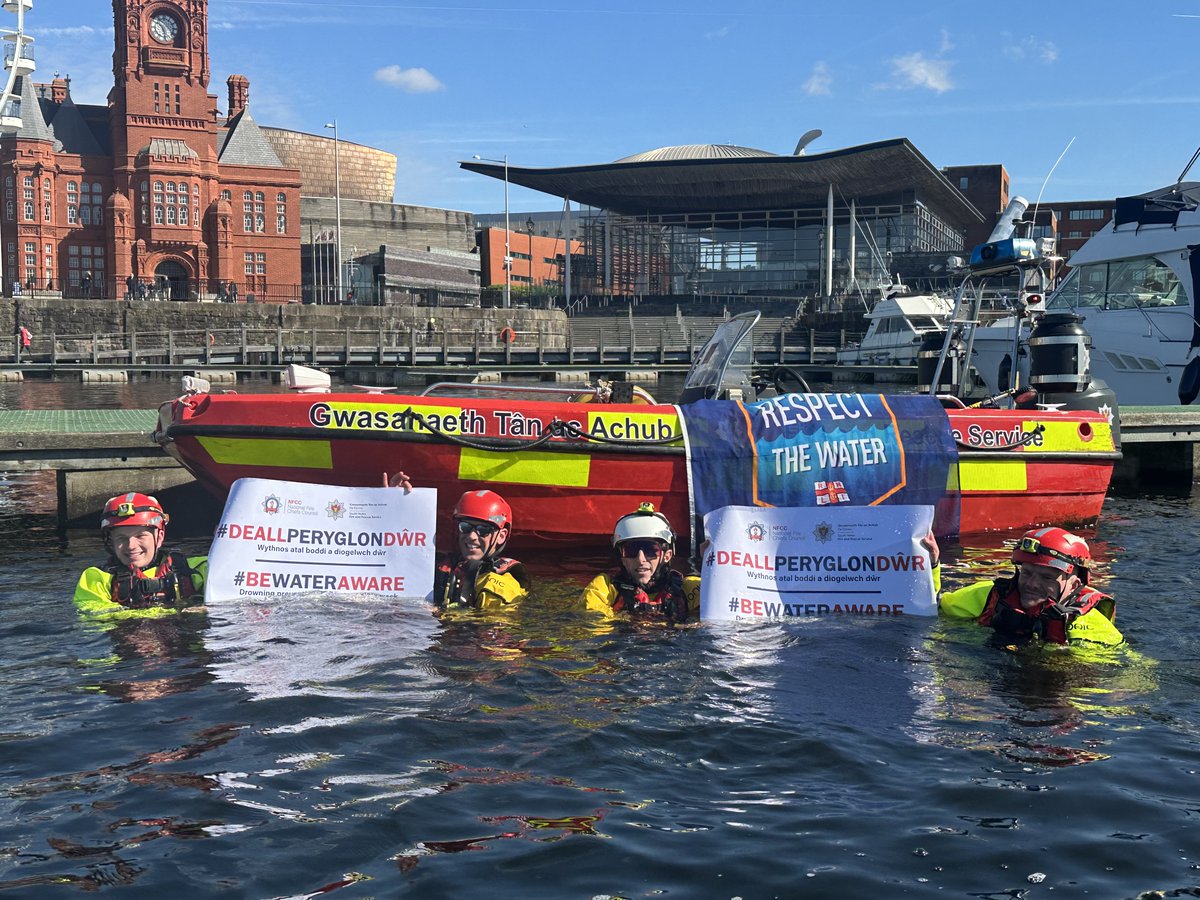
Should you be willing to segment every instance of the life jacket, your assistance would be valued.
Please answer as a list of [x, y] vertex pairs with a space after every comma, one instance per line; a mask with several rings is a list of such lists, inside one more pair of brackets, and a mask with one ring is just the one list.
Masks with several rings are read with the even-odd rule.
[[[505, 557], [488, 557], [481, 561], [478, 567], [473, 569], [468, 566], [468, 561], [447, 556], [441, 560], [435, 573], [434, 602], [437, 609], [458, 608], [479, 608], [480, 600], [476, 593], [475, 586], [482, 577], [490, 573], [500, 575], [511, 574], [524, 590], [529, 588], [529, 579], [523, 564], [514, 559]], [[473, 578], [470, 584], [469, 601], [464, 599], [464, 585]]]
[[1018, 577], [995, 580], [979, 618], [980, 624], [989, 625], [1004, 637], [1030, 641], [1035, 636], [1048, 643], [1068, 644], [1068, 627], [1072, 621], [1096, 608], [1111, 621], [1115, 604], [1105, 594], [1083, 585], [1072, 605], [1072, 612], [1065, 614], [1049, 602], [1045, 602], [1031, 612], [1024, 610], [1019, 599]]
[[161, 550], [150, 568], [157, 570], [154, 577], [146, 576], [146, 570], [124, 565], [112, 557], [104, 570], [111, 576], [111, 600], [127, 608], [140, 609], [162, 606], [171, 606], [191, 598], [196, 592], [192, 578], [192, 572], [186, 554], [177, 550]]
[[669, 569], [647, 588], [640, 585], [629, 577], [628, 573], [623, 569], [611, 579], [617, 595], [612, 605], [614, 611], [628, 613], [636, 617], [661, 618], [670, 623], [686, 622], [688, 607], [683, 585], [683, 575], [677, 571]]

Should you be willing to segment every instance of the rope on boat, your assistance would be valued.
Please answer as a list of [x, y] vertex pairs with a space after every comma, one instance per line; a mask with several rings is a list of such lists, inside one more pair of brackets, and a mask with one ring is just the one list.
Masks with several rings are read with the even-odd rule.
[[1045, 429], [1045, 424], [1039, 423], [1034, 429], [1025, 434], [1023, 438], [1010, 444], [984, 448], [964, 442], [956, 437], [955, 441], [958, 446], [970, 450], [977, 451], [982, 449], [1003, 451], [1018, 449], [1031, 444], [1036, 436], [1040, 435]]
[[511, 444], [490, 443], [469, 439], [443, 430], [433, 424], [424, 416], [410, 407], [407, 412], [426, 430], [452, 443], [473, 449], [489, 451], [504, 451], [533, 449], [546, 443], [553, 438], [569, 438], [590, 442], [622, 446], [661, 445], [671, 444], [682, 439], [681, 434], [666, 438], [626, 439], [611, 438], [587, 434], [575, 423], [562, 420], [556, 417], [542, 427], [539, 435], [528, 443], [514, 448]]

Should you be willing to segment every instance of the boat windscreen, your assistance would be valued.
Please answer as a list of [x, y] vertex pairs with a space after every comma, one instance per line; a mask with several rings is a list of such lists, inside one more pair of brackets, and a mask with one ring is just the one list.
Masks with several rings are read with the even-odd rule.
[[757, 310], [737, 315], [720, 325], [698, 354], [687, 375], [679, 398], [679, 403], [689, 403], [697, 400], [722, 398], [731, 388], [749, 387], [753, 356], [752, 329], [762, 315]]

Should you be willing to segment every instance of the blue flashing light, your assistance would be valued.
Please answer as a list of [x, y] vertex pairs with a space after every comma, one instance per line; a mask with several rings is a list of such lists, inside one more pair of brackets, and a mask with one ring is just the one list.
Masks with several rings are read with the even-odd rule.
[[1010, 238], [1009, 239], [981, 244], [973, 249], [969, 265], [973, 268], [986, 268], [1023, 261], [1036, 259], [1038, 255], [1037, 244], [1032, 238]]

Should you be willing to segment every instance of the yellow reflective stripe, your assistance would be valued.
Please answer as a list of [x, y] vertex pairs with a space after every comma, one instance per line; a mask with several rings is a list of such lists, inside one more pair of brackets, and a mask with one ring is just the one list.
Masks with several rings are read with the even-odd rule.
[[678, 438], [667, 446], [681, 446], [682, 436], [677, 414], [622, 412], [618, 413], [589, 410], [589, 435], [619, 440], [658, 440], [674, 436]]
[[1026, 463], [1022, 460], [997, 460], [979, 461], [960, 458], [958, 466], [951, 466], [947, 484], [948, 491], [1027, 491], [1027, 476]]
[[1092, 452], [1102, 452], [1115, 450], [1111, 426], [1106, 423], [1088, 422], [1092, 430], [1092, 437], [1090, 441], [1085, 441], [1079, 436], [1079, 422], [1043, 422], [1023, 422], [1023, 430], [1027, 433], [1032, 431], [1037, 424], [1044, 424], [1041, 447], [1029, 445], [1022, 450], [1027, 453], [1083, 451]]
[[239, 438], [197, 437], [197, 441], [216, 463], [228, 465], [248, 465], [284, 468], [333, 469], [330, 441], [277, 438]]
[[591, 457], [585, 454], [524, 451], [514, 454], [489, 452], [463, 447], [460, 453], [458, 477], [462, 480], [487, 481], [499, 483], [578, 487], [586, 487], [589, 481]]

